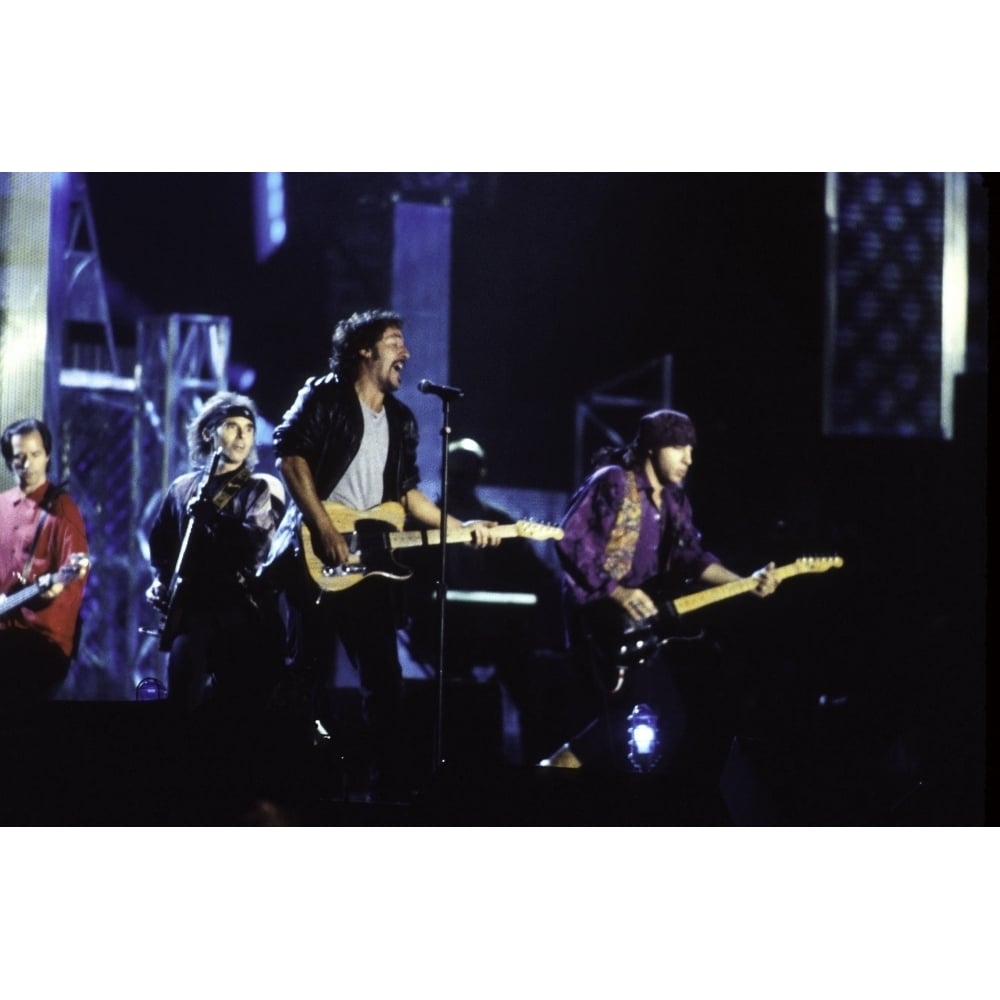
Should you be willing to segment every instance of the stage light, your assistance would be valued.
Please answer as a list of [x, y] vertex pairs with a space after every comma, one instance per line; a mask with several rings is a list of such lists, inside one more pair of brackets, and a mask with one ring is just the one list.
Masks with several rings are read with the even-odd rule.
[[254, 173], [253, 182], [256, 250], [258, 263], [263, 263], [285, 240], [288, 233], [284, 179], [284, 174], [280, 172]]
[[236, 391], [244, 393], [248, 392], [256, 382], [257, 372], [253, 368], [243, 364], [231, 362], [226, 367], [226, 377], [228, 385]]
[[652, 770], [660, 759], [660, 742], [658, 730], [658, 718], [648, 705], [641, 703], [634, 706], [627, 719], [628, 745], [628, 762], [635, 771], [644, 772]]
[[151, 677], [144, 677], [137, 685], [135, 691], [136, 701], [154, 701], [166, 699], [167, 694], [167, 689], [157, 678]]

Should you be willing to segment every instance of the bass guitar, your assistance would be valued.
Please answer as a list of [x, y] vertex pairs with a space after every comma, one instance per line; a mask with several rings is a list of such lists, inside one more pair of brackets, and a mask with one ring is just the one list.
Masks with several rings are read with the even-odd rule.
[[[392, 554], [396, 549], [441, 544], [441, 529], [402, 530], [406, 515], [401, 503], [389, 502], [361, 511], [327, 500], [324, 507], [334, 526], [347, 540], [351, 555], [347, 564], [328, 566], [314, 554], [308, 527], [302, 524], [302, 546], [307, 570], [311, 578], [323, 591], [334, 592], [344, 590], [374, 575], [403, 581], [412, 576], [412, 570], [398, 562]], [[513, 524], [496, 526], [493, 532], [503, 539], [518, 538], [537, 540], [560, 539], [563, 535], [562, 528], [522, 520]], [[469, 542], [473, 536], [471, 528], [448, 529], [446, 543]]]
[[3, 618], [58, 583], [67, 583], [84, 574], [91, 566], [91, 557], [83, 553], [73, 553], [66, 564], [58, 570], [41, 575], [32, 583], [8, 595], [0, 596], [0, 618]]
[[[703, 633], [699, 631], [686, 633], [677, 625], [683, 616], [714, 603], [753, 591], [757, 585], [756, 578], [748, 577], [668, 600], [657, 600], [659, 610], [656, 614], [637, 621], [633, 620], [615, 601], [605, 599], [583, 606], [580, 610], [584, 630], [591, 641], [601, 665], [608, 667], [611, 693], [616, 693], [623, 685], [627, 671], [651, 658], [661, 648], [671, 642], [698, 639]], [[828, 557], [803, 557], [772, 571], [779, 581], [801, 574], [821, 573], [844, 566], [840, 556]]]

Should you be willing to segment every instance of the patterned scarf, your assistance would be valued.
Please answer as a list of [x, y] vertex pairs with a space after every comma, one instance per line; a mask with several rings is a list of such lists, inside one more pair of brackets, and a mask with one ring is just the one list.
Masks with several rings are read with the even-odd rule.
[[636, 476], [633, 470], [627, 470], [626, 475], [626, 486], [625, 493], [606, 547], [603, 568], [606, 573], [617, 581], [621, 581], [631, 569], [633, 558], [638, 542], [642, 512], [641, 500]]

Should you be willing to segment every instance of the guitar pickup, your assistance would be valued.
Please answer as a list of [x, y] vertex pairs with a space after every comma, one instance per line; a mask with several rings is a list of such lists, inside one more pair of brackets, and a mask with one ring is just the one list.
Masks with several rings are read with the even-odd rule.
[[340, 577], [363, 574], [367, 571], [365, 565], [360, 563], [351, 563], [349, 564], [341, 564], [337, 566], [328, 566], [324, 565], [321, 570], [321, 575], [327, 578]]
[[645, 654], [646, 650], [650, 648], [654, 649], [658, 648], [658, 644], [655, 639], [650, 639], [638, 638], [629, 643], [623, 643], [619, 646], [618, 655], [622, 657], [629, 655], [633, 656], [637, 655], [641, 656]]

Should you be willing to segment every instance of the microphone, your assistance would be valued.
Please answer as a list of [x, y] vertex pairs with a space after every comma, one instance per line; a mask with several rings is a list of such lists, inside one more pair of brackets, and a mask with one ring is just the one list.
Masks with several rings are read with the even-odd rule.
[[427, 379], [423, 379], [418, 382], [417, 387], [418, 391], [425, 394], [433, 394], [444, 400], [460, 399], [464, 397], [464, 392], [458, 388], [436, 384]]

